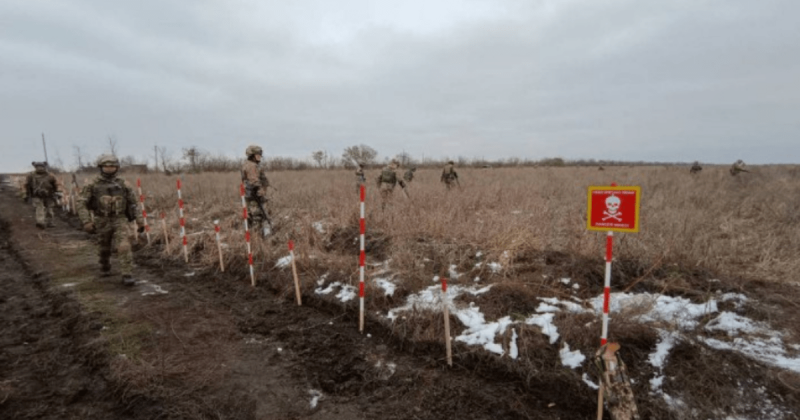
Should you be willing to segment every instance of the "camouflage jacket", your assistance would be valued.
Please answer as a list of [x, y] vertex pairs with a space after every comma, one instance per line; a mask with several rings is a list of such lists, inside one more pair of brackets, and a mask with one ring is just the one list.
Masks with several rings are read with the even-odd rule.
[[363, 169], [360, 168], [355, 171], [356, 182], [359, 183], [364, 183], [366, 180], [365, 174], [363, 170]]
[[458, 175], [454, 168], [454, 166], [450, 164], [447, 164], [444, 168], [441, 177], [441, 182], [446, 182], [448, 183], [458, 179]]
[[403, 179], [407, 182], [411, 182], [413, 179], [415, 174], [413, 169], [408, 169], [404, 174]]
[[396, 170], [390, 166], [387, 166], [382, 169], [376, 180], [378, 188], [383, 184], [387, 184], [393, 187], [399, 183], [404, 189], [405, 185], [405, 182], [397, 176]]
[[83, 224], [89, 223], [91, 219], [90, 212], [97, 217], [108, 217], [113, 218], [125, 216], [129, 221], [136, 220], [141, 226], [143, 222], [142, 217], [137, 207], [137, 198], [133, 188], [123, 179], [115, 176], [108, 176], [100, 175], [83, 186], [77, 206], [78, 216]]
[[63, 187], [54, 175], [48, 172], [38, 173], [34, 171], [30, 173], [26, 176], [25, 185], [23, 193], [23, 197], [24, 199], [36, 197], [41, 198], [53, 198], [55, 193], [59, 192], [59, 193], [63, 192]]
[[247, 159], [243, 165], [241, 171], [241, 179], [245, 187], [246, 198], [266, 197], [266, 191], [270, 184], [264, 170], [257, 162]]

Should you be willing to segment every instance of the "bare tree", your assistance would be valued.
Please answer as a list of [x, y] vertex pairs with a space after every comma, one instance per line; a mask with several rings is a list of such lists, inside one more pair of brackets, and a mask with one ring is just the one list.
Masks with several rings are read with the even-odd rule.
[[312, 153], [312, 158], [317, 164], [321, 169], [326, 161], [327, 155], [324, 151], [319, 150]]
[[191, 147], [183, 149], [184, 158], [186, 158], [189, 162], [190, 168], [192, 172], [198, 172], [202, 157], [202, 152], [195, 146], [191, 146]]
[[367, 165], [374, 164], [378, 155], [377, 151], [369, 146], [361, 144], [363, 145], [350, 146], [346, 148], [342, 156], [343, 162], [346, 166], [350, 166], [352, 167], [358, 165], [359, 163]]

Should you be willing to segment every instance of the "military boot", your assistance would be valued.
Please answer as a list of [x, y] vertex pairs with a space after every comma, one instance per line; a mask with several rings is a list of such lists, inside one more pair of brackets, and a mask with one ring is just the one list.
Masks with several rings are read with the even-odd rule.
[[136, 282], [134, 278], [130, 274], [126, 274], [122, 276], [122, 284], [125, 286], [131, 286], [135, 285]]

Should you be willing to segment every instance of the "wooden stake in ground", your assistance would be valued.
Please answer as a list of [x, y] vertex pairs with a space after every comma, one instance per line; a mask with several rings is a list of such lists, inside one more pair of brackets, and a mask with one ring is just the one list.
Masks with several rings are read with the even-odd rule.
[[184, 208], [184, 203], [182, 199], [181, 190], [181, 181], [179, 177], [177, 180], [177, 193], [179, 201], [180, 230], [181, 232], [185, 261], [187, 264], [189, 260], [188, 255], [187, 239], [185, 227]]
[[253, 259], [250, 241], [250, 233], [248, 223], [248, 213], [246, 201], [245, 196], [245, 187], [243, 183], [240, 186], [240, 192], [243, 211], [243, 219], [245, 234], [246, 247], [248, 255], [248, 259], [249, 269], [251, 280], [251, 284], [254, 288], [256, 284], [253, 263]]
[[294, 242], [291, 240], [289, 240], [288, 245], [290, 253], [291, 263], [296, 293], [296, 298], [298, 306], [302, 306], [302, 302], [301, 295], [299, 279], [296, 266], [294, 250]]
[[151, 243], [150, 232], [150, 228], [148, 224], [147, 215], [145, 207], [144, 195], [142, 194], [141, 183], [140, 178], [137, 178], [137, 187], [140, 200], [141, 209], [145, 231], [146, 236], [148, 245], [152, 244]]
[[365, 227], [365, 185], [361, 184], [360, 187], [360, 243], [359, 266], [359, 305], [360, 309], [359, 316], [359, 332], [363, 333], [364, 328], [365, 304], [364, 306], [365, 290]]
[[163, 231], [165, 243], [165, 251], [169, 246], [169, 237], [166, 222], [166, 216], [165, 212], [161, 212], [161, 223]]
[[218, 249], [219, 256], [220, 268], [221, 272], [225, 272], [224, 264], [223, 255], [220, 236], [220, 230], [219, 221], [215, 219], [214, 223], [215, 227], [214, 226], [215, 231], [216, 241]]
[[441, 281], [442, 293], [442, 298], [444, 318], [445, 343], [446, 345], [446, 356], [447, 364], [452, 367], [452, 357], [451, 340], [450, 333], [449, 310], [449, 303], [447, 297], [447, 279], [442, 277]]

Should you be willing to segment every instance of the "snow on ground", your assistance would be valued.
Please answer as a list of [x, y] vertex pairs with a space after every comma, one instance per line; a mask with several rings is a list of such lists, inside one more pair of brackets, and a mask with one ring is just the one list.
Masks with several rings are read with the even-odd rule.
[[572, 368], [576, 368], [580, 366], [586, 358], [580, 351], [570, 351], [569, 345], [567, 343], [563, 343], [563, 347], [560, 349], [559, 354], [562, 361], [562, 365]]
[[392, 296], [396, 289], [396, 285], [387, 278], [374, 278], [373, 280], [377, 286], [383, 289], [385, 296]]
[[287, 256], [281, 258], [276, 261], [275, 267], [280, 268], [285, 268], [290, 266], [291, 262], [291, 255], [287, 255]]

